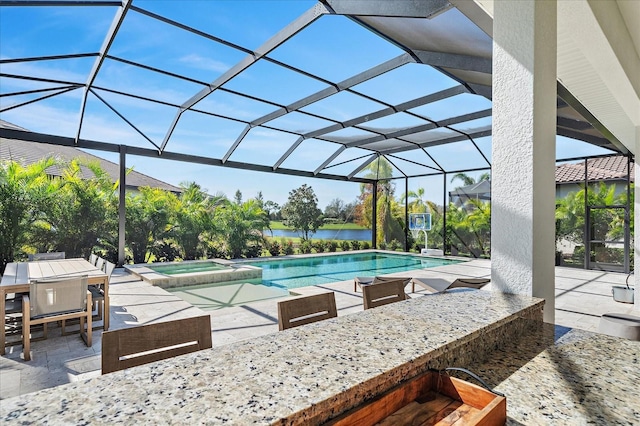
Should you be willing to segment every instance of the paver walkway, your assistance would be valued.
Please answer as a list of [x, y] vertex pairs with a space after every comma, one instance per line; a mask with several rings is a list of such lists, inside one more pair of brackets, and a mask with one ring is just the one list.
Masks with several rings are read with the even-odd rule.
[[[59, 328], [52, 327], [49, 333], [49, 339], [32, 343], [32, 361], [24, 362], [21, 357], [21, 344], [7, 348], [7, 355], [0, 358], [0, 399], [6, 398], [100, 375], [101, 357], [101, 330], [94, 331], [94, 342], [92, 348], [87, 348], [78, 335], [60, 336]], [[611, 285], [624, 285], [626, 274], [621, 274], [556, 267], [556, 323], [568, 327], [597, 331], [600, 314], [608, 312], [620, 312], [633, 313], [633, 305], [615, 302], [611, 295]], [[112, 276], [111, 293], [111, 327], [115, 329], [199, 315], [201, 311], [172, 294], [138, 280], [121, 269], [117, 269]], [[219, 346], [277, 331], [277, 299], [272, 299], [211, 311], [213, 346]], [[468, 262], [403, 273], [393, 274], [397, 276], [436, 277], [452, 280], [458, 277], [490, 277], [490, 260], [473, 260]], [[353, 281], [342, 281], [337, 283], [293, 289], [292, 293], [304, 295], [334, 290], [339, 315], [346, 315], [363, 310], [361, 292], [353, 292]], [[427, 293], [422, 290], [415, 293], [410, 293], [410, 297], [421, 297]], [[489, 285], [483, 290], [491, 290]], [[635, 315], [640, 315], [640, 311], [635, 311]]]

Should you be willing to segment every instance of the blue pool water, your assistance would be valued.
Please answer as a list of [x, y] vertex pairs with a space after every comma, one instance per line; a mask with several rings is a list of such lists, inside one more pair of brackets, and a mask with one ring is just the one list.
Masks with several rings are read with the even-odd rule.
[[351, 280], [356, 276], [374, 276], [459, 263], [459, 261], [403, 255], [397, 255], [382, 253], [362, 253], [358, 254], [343, 254], [302, 258], [298, 259], [287, 259], [252, 262], [248, 264], [263, 268], [262, 284], [272, 286], [284, 287], [289, 289], [346, 280]]

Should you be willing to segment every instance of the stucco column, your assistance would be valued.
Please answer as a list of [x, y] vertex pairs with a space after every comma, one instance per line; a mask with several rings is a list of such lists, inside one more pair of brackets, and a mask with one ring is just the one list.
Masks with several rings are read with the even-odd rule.
[[544, 317], [545, 322], [554, 322], [555, 294], [555, 176], [556, 93], [557, 7], [555, 0], [496, 0], [494, 4], [493, 38], [493, 115], [492, 148], [492, 288], [498, 292], [524, 294], [546, 299]]
[[[632, 236], [634, 243], [633, 247], [634, 269], [640, 264], [640, 238], [635, 237], [635, 230], [640, 230], [640, 187], [636, 182], [634, 189], [634, 232]], [[637, 126], [636, 128], [634, 169], [635, 177], [640, 176], [640, 126]], [[635, 295], [634, 293], [635, 302], [634, 306], [635, 310], [640, 312], [640, 273], [635, 273], [634, 277]]]

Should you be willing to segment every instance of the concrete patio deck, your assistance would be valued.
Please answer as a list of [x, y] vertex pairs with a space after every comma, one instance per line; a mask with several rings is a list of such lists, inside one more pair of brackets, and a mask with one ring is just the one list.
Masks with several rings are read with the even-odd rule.
[[[5, 356], [0, 357], [0, 399], [7, 398], [101, 375], [101, 330], [95, 330], [93, 347], [87, 348], [78, 335], [60, 336], [60, 328], [51, 327], [48, 339], [32, 343], [32, 361], [24, 362], [21, 357], [22, 345], [8, 347]], [[555, 271], [556, 279], [556, 324], [591, 331], [597, 331], [600, 316], [608, 312], [633, 313], [634, 305], [615, 302], [611, 295], [611, 285], [624, 285], [626, 274], [558, 267]], [[117, 269], [112, 276], [111, 291], [111, 328], [116, 329], [199, 315], [202, 311], [162, 289], [143, 282], [121, 269]], [[277, 331], [277, 299], [271, 299], [207, 312], [211, 315], [213, 343], [214, 347]], [[393, 275], [410, 277], [435, 277], [453, 280], [459, 277], [490, 277], [490, 260], [472, 260], [463, 263], [413, 271]], [[292, 293], [305, 295], [334, 290], [339, 317], [363, 310], [361, 292], [354, 293], [352, 280], [294, 289]], [[428, 294], [423, 289], [414, 293], [409, 293], [411, 297], [420, 297]], [[232, 300], [222, 301], [221, 305], [231, 304]], [[483, 290], [490, 290], [490, 285]]]

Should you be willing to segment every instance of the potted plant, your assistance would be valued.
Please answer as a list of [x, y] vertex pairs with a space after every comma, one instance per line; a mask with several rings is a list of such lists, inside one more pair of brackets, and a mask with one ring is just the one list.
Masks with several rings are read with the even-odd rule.
[[634, 304], [634, 287], [629, 286], [628, 282], [632, 274], [634, 274], [634, 271], [631, 271], [627, 277], [625, 282], [626, 286], [612, 286], [612, 294], [615, 301], [625, 303], [629, 303]]

